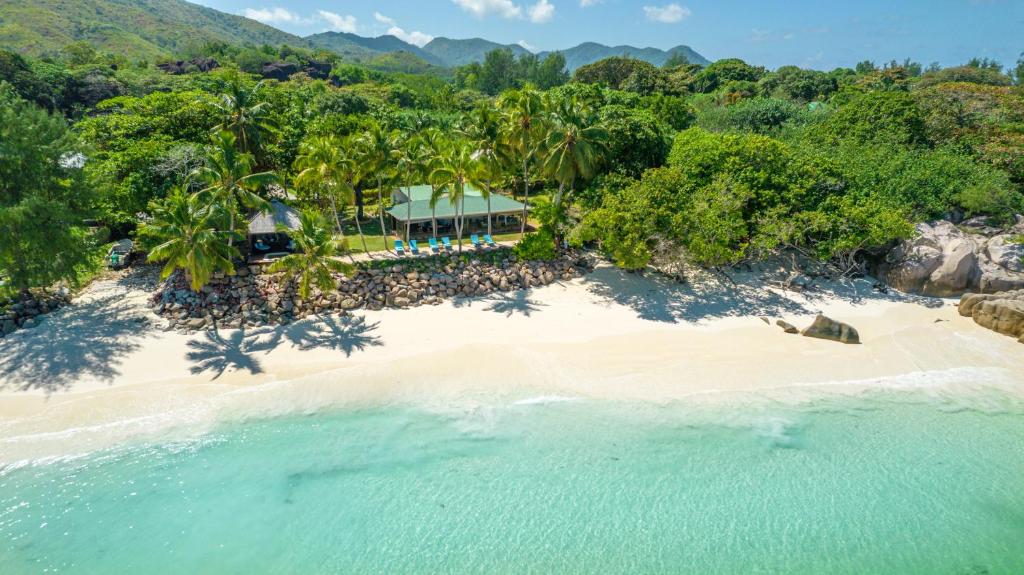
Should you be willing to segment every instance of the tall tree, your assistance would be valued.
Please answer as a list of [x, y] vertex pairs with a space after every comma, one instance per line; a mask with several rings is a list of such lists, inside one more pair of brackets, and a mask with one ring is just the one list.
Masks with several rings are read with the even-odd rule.
[[421, 142], [419, 160], [417, 164], [417, 173], [422, 180], [431, 186], [431, 196], [430, 205], [432, 213], [432, 233], [433, 237], [437, 236], [436, 204], [438, 192], [438, 187], [432, 175], [437, 163], [444, 153], [448, 142], [441, 131], [437, 129], [431, 128], [421, 133], [419, 137]]
[[62, 118], [52, 115], [17, 96], [11, 86], [0, 81], [0, 231], [0, 271], [8, 285], [24, 291], [31, 287], [46, 286], [56, 281], [74, 279], [77, 267], [85, 262], [93, 242], [93, 236], [81, 221], [89, 215], [92, 196], [82, 174], [82, 167], [85, 157], [80, 151], [81, 145]]
[[459, 253], [462, 253], [462, 239], [464, 224], [464, 215], [465, 191], [467, 183], [471, 180], [478, 167], [478, 162], [473, 158], [474, 152], [471, 146], [464, 142], [460, 142], [453, 146], [439, 160], [437, 166], [432, 174], [432, 179], [438, 183], [438, 189], [446, 194], [455, 212], [455, 222]]
[[371, 171], [377, 184], [378, 206], [378, 212], [381, 230], [384, 239], [385, 249], [389, 249], [387, 241], [387, 233], [384, 216], [384, 187], [392, 178], [399, 147], [397, 131], [387, 131], [378, 123], [374, 121], [359, 139], [360, 151], [360, 158], [366, 170]]
[[228, 131], [234, 135], [239, 150], [252, 155], [258, 160], [262, 160], [264, 142], [267, 136], [275, 132], [277, 127], [268, 103], [261, 96], [263, 82], [258, 82], [251, 88], [246, 85], [240, 72], [229, 76], [227, 85], [216, 106], [221, 118], [220, 123], [214, 131]]
[[407, 137], [405, 143], [397, 152], [396, 163], [396, 172], [399, 184], [405, 186], [406, 204], [406, 214], [407, 214], [404, 237], [406, 242], [410, 241], [411, 229], [411, 208], [413, 201], [411, 189], [420, 177], [419, 170], [424, 157], [422, 140], [417, 136]]
[[523, 209], [521, 227], [521, 233], [525, 233], [525, 228], [528, 216], [530, 173], [531, 163], [536, 161], [539, 150], [544, 120], [544, 106], [540, 93], [530, 88], [524, 89], [506, 94], [499, 101], [503, 115], [503, 138], [512, 151], [522, 170], [523, 186]]
[[302, 189], [313, 190], [315, 201], [320, 202], [326, 201], [330, 207], [337, 230], [341, 234], [342, 228], [337, 206], [340, 200], [347, 199], [347, 195], [340, 194], [342, 174], [343, 152], [341, 140], [335, 136], [314, 136], [306, 139], [300, 144], [299, 153], [293, 165], [298, 172], [294, 183]]
[[474, 149], [474, 157], [478, 165], [471, 178], [471, 183], [480, 189], [487, 202], [487, 232], [489, 236], [492, 232], [491, 196], [508, 160], [507, 148], [501, 140], [501, 119], [489, 102], [484, 102], [477, 106], [467, 118], [461, 131]]
[[265, 209], [268, 203], [255, 192], [261, 187], [276, 181], [276, 176], [270, 172], [253, 173], [252, 168], [254, 161], [252, 155], [238, 150], [235, 137], [231, 132], [220, 132], [214, 137], [212, 145], [207, 147], [205, 164], [195, 172], [195, 177], [206, 185], [199, 193], [204, 199], [221, 204], [229, 222], [229, 245], [233, 244], [235, 228], [240, 206], [255, 209]]
[[[358, 156], [358, 147], [353, 137], [349, 137], [342, 142], [339, 166], [339, 186], [346, 199], [346, 203], [356, 204], [358, 196], [362, 193], [359, 190], [362, 184], [362, 179], [366, 176], [366, 172], [362, 169]], [[361, 210], [357, 207], [353, 219], [365, 253], [371, 257], [360, 222]]]
[[601, 162], [609, 141], [609, 134], [605, 127], [597, 122], [597, 116], [588, 105], [574, 97], [558, 102], [551, 114], [550, 128], [545, 139], [546, 156], [543, 166], [544, 173], [556, 180], [560, 184], [553, 203], [556, 219], [555, 239], [560, 245], [561, 235], [560, 224], [566, 212], [566, 196], [570, 199], [577, 183], [592, 178]]
[[148, 262], [166, 262], [161, 274], [161, 278], [166, 278], [177, 269], [181, 269], [193, 290], [198, 291], [206, 285], [214, 272], [235, 273], [232, 259], [240, 255], [230, 242], [232, 233], [218, 229], [222, 206], [205, 202], [199, 194], [188, 194], [184, 189], [176, 188], [163, 202], [155, 202], [152, 208], [153, 218], [151, 222], [142, 226], [139, 235], [144, 242], [152, 244], [149, 250]]
[[296, 251], [274, 262], [269, 269], [273, 272], [283, 272], [289, 281], [298, 279], [298, 293], [304, 299], [308, 299], [314, 286], [322, 292], [329, 292], [336, 289], [337, 285], [334, 274], [351, 272], [352, 266], [336, 259], [347, 251], [343, 238], [335, 237], [326, 218], [318, 212], [304, 209], [300, 214], [300, 225], [298, 230], [289, 230], [288, 233], [296, 245]]

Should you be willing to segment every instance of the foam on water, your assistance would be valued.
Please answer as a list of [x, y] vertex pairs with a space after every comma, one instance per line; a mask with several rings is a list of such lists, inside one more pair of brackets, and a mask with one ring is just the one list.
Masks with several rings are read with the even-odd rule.
[[392, 573], [449, 572], [1024, 573], [1024, 410], [1018, 396], [1000, 388], [999, 373], [960, 372], [915, 374], [866, 383], [859, 393], [761, 393], [732, 395], [731, 400], [699, 398], [662, 405], [549, 396], [478, 399], [447, 408], [409, 404], [296, 413], [279, 417], [237, 419], [193, 438], [122, 446], [83, 457], [10, 467], [0, 472], [0, 573], [144, 573], [313, 572]]

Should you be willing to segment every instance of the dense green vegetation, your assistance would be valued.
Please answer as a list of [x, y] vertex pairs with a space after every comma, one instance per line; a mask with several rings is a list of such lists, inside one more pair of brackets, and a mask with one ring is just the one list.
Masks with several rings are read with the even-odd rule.
[[[987, 215], [1003, 221], [1024, 208], [1024, 62], [1007, 72], [987, 60], [947, 69], [906, 62], [824, 72], [787, 67], [772, 71], [730, 58], [702, 67], [675, 56], [660, 66], [620, 56], [579, 68], [570, 78], [563, 56], [533, 57], [499, 49], [447, 77], [345, 62], [335, 54], [305, 49], [208, 42], [190, 45], [183, 57], [217, 60], [218, 66], [204, 72], [198, 64], [170, 73], [74, 44], [43, 60], [0, 51], [0, 221], [9, 240], [0, 244], [0, 272], [7, 284], [21, 289], [73, 278], [105, 235], [135, 234], [154, 260], [167, 262], [166, 273], [182, 268], [196, 289], [216, 272], [232, 273], [238, 255], [239, 221], [275, 197], [306, 209], [299, 253], [280, 266], [307, 290], [336, 268], [325, 262], [351, 248], [391, 247], [390, 237], [408, 236], [408, 228], [381, 233], [392, 189], [426, 183], [434, 189], [433, 202], [450, 202], [458, 214], [466, 187], [514, 195], [532, 207], [532, 230], [516, 251], [523, 257], [552, 257], [567, 244], [593, 246], [630, 269], [684, 262], [716, 267], [767, 255], [789, 247], [832, 262], [845, 272], [859, 272], [865, 259], [912, 233], [912, 223], [930, 218]], [[457, 241], [465, 227], [456, 217]], [[267, 72], [266, 60], [282, 64]]]

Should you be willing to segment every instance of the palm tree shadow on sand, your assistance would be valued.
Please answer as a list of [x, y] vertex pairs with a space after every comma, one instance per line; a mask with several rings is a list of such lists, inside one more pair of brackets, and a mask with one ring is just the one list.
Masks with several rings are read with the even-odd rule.
[[262, 327], [249, 330], [231, 330], [227, 336], [216, 330], [203, 333], [203, 338], [190, 341], [186, 358], [194, 364], [189, 370], [194, 374], [213, 372], [213, 379], [218, 379], [226, 370], [244, 370], [253, 375], [263, 373], [264, 369], [257, 355], [269, 353], [286, 342], [301, 350], [324, 349], [340, 351], [348, 358], [354, 353], [372, 347], [384, 345], [374, 333], [380, 323], [367, 323], [364, 317], [348, 316], [315, 316], [277, 327]]
[[507, 317], [518, 314], [529, 318], [534, 312], [539, 312], [542, 307], [547, 307], [547, 305], [537, 300], [529, 298], [529, 292], [526, 290], [519, 290], [510, 294], [504, 293], [494, 294], [483, 301], [487, 304], [485, 310], [503, 314]]
[[314, 318], [307, 318], [291, 324], [282, 329], [283, 336], [300, 350], [321, 349], [331, 349], [343, 352], [348, 358], [355, 352], [383, 345], [379, 337], [372, 334], [379, 327], [379, 322], [367, 323], [364, 316], [319, 316]]
[[203, 338], [189, 341], [186, 358], [195, 364], [190, 368], [191, 373], [198, 374], [208, 371], [215, 372], [213, 379], [218, 379], [227, 369], [245, 370], [252, 374], [262, 373], [263, 369], [258, 358], [254, 357], [254, 352], [260, 351], [259, 341], [260, 333], [241, 330], [234, 331], [225, 337], [220, 331], [204, 331]]

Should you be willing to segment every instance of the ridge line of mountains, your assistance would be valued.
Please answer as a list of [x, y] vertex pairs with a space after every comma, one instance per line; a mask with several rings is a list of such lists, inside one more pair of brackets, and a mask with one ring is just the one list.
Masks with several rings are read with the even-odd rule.
[[[456, 39], [437, 37], [421, 48], [391, 35], [367, 37], [341, 32], [327, 32], [300, 37], [250, 19], [181, 0], [61, 0], [0, 0], [0, 48], [36, 56], [54, 55], [73, 42], [84, 41], [101, 50], [149, 60], [165, 59], [178, 55], [189, 46], [211, 41], [238, 45], [288, 44], [298, 47], [325, 49], [357, 62], [367, 61], [381, 55], [402, 52], [412, 55], [433, 66], [449, 68], [482, 61], [486, 52], [504, 47], [519, 56], [531, 53], [517, 44], [501, 44], [480, 38]], [[627, 55], [660, 66], [674, 53], [679, 53], [692, 63], [706, 65], [709, 61], [688, 46], [682, 45], [666, 50], [628, 46], [607, 46], [593, 42], [586, 43], [561, 51], [570, 72], [584, 65], [609, 57]], [[550, 52], [539, 52], [537, 56], [542, 59]]]

